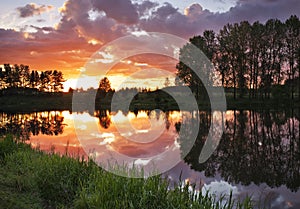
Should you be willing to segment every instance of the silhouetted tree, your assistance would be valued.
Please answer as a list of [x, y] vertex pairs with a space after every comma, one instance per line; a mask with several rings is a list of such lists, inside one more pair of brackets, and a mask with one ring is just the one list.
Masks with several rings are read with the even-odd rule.
[[111, 85], [109, 79], [106, 77], [104, 77], [104, 78], [100, 80], [98, 89], [97, 94], [97, 98], [105, 98], [108, 93], [112, 91]]
[[41, 91], [50, 92], [59, 92], [63, 90], [63, 82], [65, 81], [63, 77], [63, 73], [61, 71], [53, 70], [41, 71], [40, 73], [36, 70], [30, 71], [29, 66], [21, 64], [22, 65], [14, 64], [16, 65], [4, 64], [4, 69], [1, 68], [0, 73], [0, 89], [11, 88], [35, 88]]
[[284, 23], [276, 19], [270, 19], [264, 25], [258, 22], [250, 23], [246, 21], [233, 24], [227, 24], [216, 34], [212, 31], [204, 31], [203, 36], [195, 36], [191, 38], [189, 43], [182, 47], [180, 51], [179, 62], [176, 67], [178, 77], [174, 84], [179, 85], [180, 78], [194, 92], [197, 97], [203, 89], [201, 82], [191, 68], [199, 72], [205, 73], [209, 74], [209, 70], [205, 68], [204, 63], [202, 59], [193, 54], [191, 44], [199, 48], [210, 60], [218, 71], [221, 81], [223, 87], [229, 88], [233, 88], [233, 98], [243, 97], [248, 93], [248, 98], [267, 98], [276, 97], [283, 94], [276, 92], [284, 90], [283, 84], [287, 85], [289, 89], [290, 98], [294, 99], [297, 84], [300, 93], [300, 82], [298, 82], [300, 74], [300, 22], [298, 17], [293, 15]]
[[107, 129], [108, 129], [111, 123], [110, 113], [106, 110], [100, 110], [96, 112], [95, 116], [99, 118], [99, 123], [102, 128]]
[[[186, 85], [190, 87], [191, 91], [195, 94], [196, 98], [199, 98], [199, 96], [206, 97], [206, 91], [204, 88], [203, 82], [209, 85], [212, 85], [211, 71], [211, 67], [206, 58], [200, 53], [195, 53], [195, 46], [202, 51], [207, 52], [212, 40], [208, 40], [211, 42], [206, 42], [205, 38], [201, 36], [196, 36], [192, 38], [191, 37], [190, 42], [185, 45], [180, 49], [179, 62], [176, 66], [177, 70], [177, 75]], [[203, 75], [202, 76], [201, 80], [196, 73]]]
[[165, 88], [166, 87], [170, 86], [170, 81], [168, 77], [166, 77], [164, 84]]
[[52, 78], [51, 81], [52, 79], [51, 85], [53, 93], [54, 92], [59, 92], [63, 90], [63, 86], [62, 82], [66, 81], [63, 79], [63, 75], [61, 71], [54, 70], [52, 74]]
[[[295, 80], [296, 74], [298, 68], [298, 78], [300, 75], [300, 70], [299, 72], [300, 66], [299, 60], [300, 61], [299, 55], [300, 56], [299, 51], [300, 53], [300, 21], [298, 17], [294, 15], [293, 15], [285, 22], [286, 26], [286, 57], [288, 64], [288, 79], [291, 80]], [[291, 82], [289, 86], [290, 91], [289, 92], [292, 99], [294, 98], [294, 93], [295, 89], [294, 82]], [[298, 55], [298, 60], [297, 58]]]

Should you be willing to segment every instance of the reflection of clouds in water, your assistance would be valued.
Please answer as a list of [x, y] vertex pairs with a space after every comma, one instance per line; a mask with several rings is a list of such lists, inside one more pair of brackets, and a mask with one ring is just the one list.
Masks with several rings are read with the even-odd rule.
[[77, 113], [73, 113], [74, 115], [73, 119], [77, 121], [75, 122], [80, 122], [84, 123], [91, 122], [95, 122], [97, 118], [96, 117], [92, 117], [89, 113], [86, 112], [81, 114]]
[[150, 143], [160, 138], [166, 129], [165, 124], [165, 118], [163, 112], [158, 112], [152, 111], [148, 114], [144, 111], [140, 111], [136, 115], [128, 114], [126, 116], [118, 113], [113, 117], [114, 125], [118, 131], [121, 136], [132, 142], [141, 143], [145, 144]]
[[143, 165], [144, 166], [148, 164], [151, 160], [139, 159], [138, 159], [134, 161], [134, 164], [137, 165]]
[[80, 125], [75, 127], [78, 129], [81, 130], [87, 130], [87, 126], [85, 125]]
[[260, 203], [267, 208], [278, 209], [298, 209], [300, 208], [300, 204], [299, 193], [289, 193], [285, 186], [280, 187], [275, 189], [272, 189], [268, 187], [263, 189], [263, 191], [255, 196], [255, 200], [259, 200], [263, 203]]
[[139, 133], [148, 133], [150, 131], [148, 130], [136, 130], [137, 135]]
[[284, 186], [277, 188], [270, 188], [264, 183], [260, 185], [251, 184], [247, 186], [244, 186], [240, 184], [231, 184], [223, 180], [218, 174], [213, 178], [205, 176], [204, 172], [197, 172], [189, 168], [189, 165], [181, 161], [179, 164], [169, 171], [165, 173], [170, 181], [170, 186], [174, 186], [174, 183], [179, 181], [180, 177], [185, 183], [187, 179], [191, 184], [196, 184], [196, 189], [202, 188], [202, 193], [205, 193], [207, 191], [216, 195], [217, 199], [221, 195], [227, 195], [227, 199], [231, 189], [233, 194], [233, 198], [242, 201], [247, 197], [251, 197], [251, 198], [256, 206], [265, 206], [266, 208], [279, 209], [300, 209], [300, 192], [292, 193]]
[[207, 191], [208, 192], [212, 194], [214, 194], [218, 197], [222, 197], [220, 196], [225, 195], [232, 193], [233, 195], [237, 195], [239, 192], [238, 188], [236, 186], [232, 186], [232, 185], [225, 181], [221, 180], [222, 181], [214, 181], [208, 184], [204, 184], [204, 185], [202, 188], [202, 192], [204, 195]]
[[[178, 155], [180, 146], [174, 126], [176, 122], [181, 121], [183, 113], [186, 116], [192, 117], [191, 112], [181, 112], [175, 111], [159, 116], [159, 121], [163, 121], [168, 117], [172, 127], [155, 143], [144, 144], [134, 143], [123, 138], [118, 132], [113, 124], [107, 129], [102, 129], [99, 125], [98, 119], [87, 113], [70, 113], [68, 110], [60, 113], [64, 118], [63, 123], [65, 124], [63, 134], [56, 136], [54, 141], [52, 136], [42, 135], [32, 136], [30, 141], [32, 145], [39, 146], [45, 150], [49, 150], [51, 145], [55, 145], [55, 151], [60, 150], [62, 154], [66, 152], [65, 145], [68, 144], [68, 152], [78, 154], [80, 145], [74, 132], [74, 115], [80, 129], [77, 134], [82, 137], [81, 144], [85, 146], [86, 152], [88, 154], [94, 153], [96, 157], [106, 160], [114, 157], [113, 153], [118, 151], [129, 156], [137, 157], [136, 163], [149, 166], [152, 162], [148, 164], [143, 157], [150, 157], [169, 150], [175, 152], [169, 156], [170, 160]], [[283, 208], [296, 209], [300, 209], [300, 193], [299, 189], [295, 194], [284, 186], [277, 188], [270, 188], [264, 182], [258, 185], [252, 184], [245, 186], [238, 184], [233, 184], [233, 187], [237, 188], [238, 193], [234, 197], [241, 200], [248, 196], [253, 197], [254, 201], [261, 201], [261, 203], [276, 209]], [[276, 115], [267, 113], [267, 115], [249, 111], [227, 111], [225, 116], [228, 136], [230, 137], [234, 128], [244, 127], [241, 131], [241, 133], [251, 136], [247, 142], [254, 146], [259, 145], [259, 152], [265, 157], [263, 148], [269, 146], [269, 142], [261, 137], [256, 138], [251, 135], [252, 131], [250, 122], [257, 117], [260, 118], [255, 125], [255, 131], [263, 132], [265, 125], [261, 122], [265, 121], [266, 116], [275, 117]], [[203, 172], [199, 172], [191, 170], [189, 165], [182, 162], [168, 172], [170, 181], [172, 187], [174, 182], [178, 182], [182, 170], [181, 180], [189, 179], [190, 183], [196, 183], [198, 188], [204, 185], [207, 187], [214, 185], [216, 189], [227, 191], [232, 187], [218, 188], [218, 183], [225, 179], [220, 178], [220, 173], [216, 172], [216, 176], [210, 178], [205, 176]], [[277, 142], [285, 149], [292, 145], [293, 140], [289, 138], [288, 130], [294, 130], [297, 139], [299, 132], [299, 120], [290, 121], [289, 116], [283, 113], [282, 123], [271, 126], [274, 135], [282, 137]], [[121, 111], [110, 113], [115, 120], [123, 121], [128, 118], [133, 124], [137, 131], [145, 130], [149, 127], [149, 123], [145, 124], [140, 124], [149, 120], [149, 114], [156, 122], [156, 115], [155, 111], [151, 112], [142, 111], [136, 116], [133, 112], [129, 112], [125, 115]], [[157, 161], [163, 168], [169, 159], [163, 161], [164, 157], [157, 156]], [[128, 131], [125, 136], [129, 137], [137, 134], [135, 131], [131, 132]], [[267, 175], [265, 179], [261, 180], [273, 179], [271, 175]], [[257, 167], [261, 161], [256, 161], [253, 168]], [[41, 113], [41, 116], [47, 117], [49, 113]], [[219, 112], [215, 117], [220, 118]], [[55, 113], [50, 112], [50, 115], [55, 115]], [[253, 170], [247, 169], [252, 174]], [[263, 160], [269, 160], [269, 158], [263, 158]], [[283, 177], [287, 176], [283, 171]], [[144, 135], [140, 131], [139, 135]], [[277, 155], [267, 155], [273, 157]], [[264, 170], [259, 170], [260, 174]], [[252, 175], [243, 175], [246, 177]], [[82, 149], [79, 153], [83, 153]]]
[[103, 141], [98, 144], [101, 145], [105, 145], [110, 144], [115, 141], [115, 135], [112, 133], [103, 133], [101, 134], [97, 133], [93, 133], [90, 135], [99, 139], [103, 139]]
[[273, 202], [271, 205], [271, 208], [275, 209], [279, 208], [277, 209], [283, 209], [290, 208], [290, 206], [286, 204], [286, 202], [283, 197], [282, 195], [277, 194], [277, 198]]

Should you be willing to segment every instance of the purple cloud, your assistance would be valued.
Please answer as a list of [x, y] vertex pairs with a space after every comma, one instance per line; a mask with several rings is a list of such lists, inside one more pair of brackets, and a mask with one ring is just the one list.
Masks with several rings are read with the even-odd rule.
[[[300, 17], [300, 7], [299, 0], [238, 0], [237, 5], [233, 7], [228, 11], [223, 13], [214, 13], [208, 10], [203, 9], [202, 6], [196, 3], [186, 8], [185, 13], [180, 12], [178, 9], [169, 3], [160, 5], [149, 0], [141, 1], [134, 3], [129, 0], [67, 0], [61, 10], [61, 18], [56, 27], [38, 27], [32, 26], [37, 32], [27, 34], [23, 31], [7, 30], [0, 29], [0, 48], [6, 51], [0, 55], [0, 63], [11, 62], [15, 62], [27, 64], [36, 64], [38, 61], [42, 67], [47, 67], [54, 64], [59, 67], [70, 69], [75, 67], [81, 67], [88, 57], [102, 45], [117, 38], [121, 37], [135, 31], [161, 32], [173, 34], [186, 38], [201, 34], [204, 30], [211, 29], [218, 31], [226, 24], [247, 20], [250, 22], [259, 21], [264, 22], [271, 18], [277, 18], [283, 21], [292, 15], [296, 15]], [[22, 18], [40, 14], [53, 7], [42, 5], [29, 4], [24, 7], [17, 8], [19, 14]], [[93, 18], [90, 17], [91, 11], [95, 11]], [[80, 52], [80, 56], [75, 53]], [[68, 57], [69, 54], [73, 56]]]
[[138, 13], [135, 6], [133, 4], [130, 0], [109, 0], [111, 1], [103, 0], [91, 0], [92, 4], [97, 10], [105, 12], [107, 17], [115, 20], [120, 23], [129, 24], [134, 24], [138, 22]]
[[42, 13], [50, 10], [53, 9], [53, 6], [48, 5], [50, 6], [43, 5], [39, 6], [33, 3], [29, 4], [28, 4], [23, 7], [18, 7], [17, 10], [19, 12], [19, 16], [22, 18], [30, 17], [36, 15], [40, 15]]
[[147, 31], [164, 32], [170, 33], [181, 36], [185, 38], [200, 34], [205, 30], [209, 29], [216, 30], [216, 31], [222, 28], [225, 24], [239, 22], [246, 20], [252, 23], [256, 21], [265, 22], [269, 19], [279, 19], [284, 21], [292, 15], [300, 16], [300, 7], [299, 0], [239, 0], [234, 8], [233, 6], [229, 11], [222, 13], [214, 13], [208, 10], [203, 10], [202, 6], [197, 3], [193, 4], [185, 10], [185, 14], [180, 13], [174, 6], [168, 3], [163, 5], [152, 13], [152, 16], [146, 19], [142, 19], [139, 23], [140, 28]]

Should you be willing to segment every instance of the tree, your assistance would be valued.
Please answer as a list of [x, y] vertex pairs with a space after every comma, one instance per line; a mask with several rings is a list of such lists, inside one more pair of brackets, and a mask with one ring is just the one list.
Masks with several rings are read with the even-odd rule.
[[236, 99], [237, 79], [237, 74], [236, 70], [237, 68], [235, 52], [234, 48], [235, 42], [235, 37], [233, 37], [233, 25], [229, 24], [226, 24], [220, 32], [218, 36], [219, 46], [219, 53], [220, 55], [219, 60], [222, 62], [218, 65], [221, 65], [221, 68], [218, 70], [222, 70], [221, 73], [225, 75], [225, 71], [227, 73], [228, 79], [227, 86], [233, 87], [234, 99]]
[[30, 74], [29, 83], [29, 87], [32, 88], [38, 88], [40, 83], [40, 77], [38, 72], [37, 71], [33, 71], [33, 69]]
[[284, 26], [281, 21], [272, 19], [271, 19], [266, 22], [264, 29], [264, 32], [262, 38], [263, 46], [262, 44], [261, 67], [261, 87], [263, 91], [265, 98], [270, 98], [271, 88], [272, 84], [280, 84], [283, 79], [282, 71], [281, 70], [284, 58], [283, 53], [285, 37], [285, 31]]
[[254, 22], [250, 30], [250, 36], [249, 51], [248, 55], [249, 75], [249, 90], [250, 88], [249, 98], [257, 98], [258, 96], [259, 80], [259, 71], [261, 67], [261, 61], [260, 63], [261, 57], [261, 52], [263, 48], [263, 43], [261, 39], [263, 35], [264, 31], [264, 25], [258, 22]]
[[41, 73], [35, 70], [30, 71], [29, 66], [21, 64], [22, 65], [14, 64], [16, 65], [4, 64], [4, 69], [0, 68], [0, 89], [9, 88], [35, 88], [41, 91], [50, 92], [58, 92], [62, 91], [63, 87], [63, 82], [65, 81], [63, 77], [63, 73], [61, 71], [53, 70], [42, 71]]
[[237, 73], [238, 77], [237, 83], [238, 82], [239, 93], [239, 97], [242, 98], [246, 93], [248, 85], [247, 77], [248, 71], [248, 65], [247, 58], [249, 50], [250, 30], [251, 27], [249, 23], [250, 22], [244, 21], [239, 24], [239, 25], [236, 32], [237, 32], [237, 42], [239, 43], [235, 44], [238, 46], [236, 50], [236, 51], [238, 71]]
[[[239, 93], [239, 97], [243, 97], [245, 95], [248, 85], [247, 76], [248, 70], [248, 66], [247, 59], [249, 48], [249, 42], [250, 34], [249, 34], [251, 26], [247, 21], [244, 21], [239, 24], [233, 24], [235, 25], [228, 24], [221, 30], [218, 39], [220, 44], [219, 61], [221, 62], [219, 68], [221, 75], [225, 76], [225, 72], [229, 76], [232, 84], [228, 84], [233, 86], [234, 90], [234, 99], [236, 99], [237, 93], [237, 88]], [[224, 84], [224, 77], [222, 81]]]
[[170, 81], [168, 77], [165, 78], [164, 86], [166, 87], [170, 86]]
[[[212, 59], [214, 50], [210, 48], [214, 46], [214, 44], [212, 44], [214, 35], [212, 32], [206, 32], [206, 37], [200, 36], [196, 36], [190, 39], [190, 42], [183, 46], [180, 50], [179, 59], [179, 63], [176, 65], [178, 78], [182, 80], [186, 85], [190, 87], [191, 90], [195, 95], [198, 100], [201, 95], [203, 99], [207, 97], [205, 88], [204, 87], [204, 81], [208, 85], [212, 85], [212, 81], [211, 66], [209, 62], [208, 64], [207, 53]], [[206, 55], [206, 57], [201, 53], [195, 51], [195, 46]], [[202, 78], [200, 79], [197, 74], [201, 74]]]
[[30, 71], [29, 66], [21, 64], [20, 66], [19, 79], [20, 83], [18, 87], [24, 87], [22, 88], [28, 87], [29, 83], [30, 75]]
[[[300, 69], [299, 56], [298, 52], [300, 48], [300, 22], [298, 17], [293, 15], [285, 22], [286, 26], [286, 57], [288, 64], [288, 70], [287, 75], [288, 73], [288, 78], [290, 81], [294, 81], [296, 76], [297, 70], [297, 68]], [[290, 82], [290, 85], [288, 86], [290, 91], [289, 90], [292, 99], [294, 99], [294, 90], [295, 92], [294, 82]], [[300, 72], [298, 70], [298, 78]], [[298, 56], [298, 61], [297, 59]]]
[[54, 70], [52, 74], [51, 85], [53, 93], [54, 92], [59, 92], [63, 90], [63, 86], [62, 82], [66, 81], [63, 79], [63, 75], [61, 71]]
[[4, 64], [4, 75], [3, 75], [5, 83], [6, 83], [6, 87], [10, 88], [11, 87], [13, 86], [13, 82], [12, 69], [10, 65], [11, 64]]
[[104, 78], [100, 80], [98, 89], [97, 94], [97, 98], [105, 98], [108, 93], [111, 92], [112, 92], [112, 90], [110, 82], [108, 78], [106, 77], [104, 77]]
[[102, 128], [107, 129], [110, 127], [111, 121], [110, 115], [109, 112], [108, 112], [105, 110], [101, 110], [96, 112], [96, 117], [100, 118], [99, 119], [99, 123]]
[[16, 88], [20, 86], [20, 82], [21, 82], [20, 80], [21, 70], [19, 66], [20, 65], [15, 64], [12, 68], [11, 74], [12, 82], [12, 87]]
[[2, 68], [0, 68], [0, 90], [5, 88], [6, 84], [5, 86], [6, 83], [5, 82], [5, 73], [4, 73]]
[[48, 70], [46, 71], [42, 71], [40, 77], [40, 90], [49, 92], [53, 89], [52, 86], [52, 82], [51, 84], [53, 71], [52, 70]]
[[183, 86], [184, 84], [184, 83], [180, 78], [176, 76], [175, 79], [174, 84], [175, 82], [175, 86]]

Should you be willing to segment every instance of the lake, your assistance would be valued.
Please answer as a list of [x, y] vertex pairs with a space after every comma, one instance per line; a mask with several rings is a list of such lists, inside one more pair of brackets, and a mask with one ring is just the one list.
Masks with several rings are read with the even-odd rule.
[[[24, 113], [0, 113], [0, 135], [11, 133], [19, 135], [21, 139], [46, 152], [56, 152], [74, 157], [83, 156], [90, 156], [98, 163], [102, 165], [109, 161], [114, 160], [119, 163], [134, 164], [144, 166], [146, 172], [150, 172], [154, 168], [163, 172], [172, 184], [180, 179], [186, 182], [195, 183], [197, 187], [204, 192], [208, 190], [218, 196], [231, 191], [236, 199], [242, 199], [249, 195], [262, 206], [274, 208], [300, 208], [300, 162], [299, 115], [300, 109], [291, 109], [287, 110], [228, 110], [224, 113], [219, 112], [197, 111], [192, 112], [182, 111], [172, 111], [164, 112], [157, 110], [149, 110], [130, 112], [110, 112], [106, 110], [97, 111], [93, 113], [83, 112], [55, 111]], [[214, 151], [205, 162], [199, 162], [199, 158], [208, 136], [210, 128], [214, 132], [218, 132], [219, 128], [215, 124], [222, 119], [224, 131], [220, 140], [216, 142]], [[151, 163], [154, 158], [155, 168]]]

